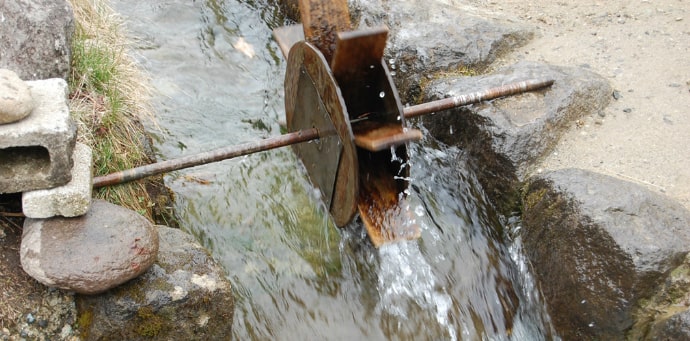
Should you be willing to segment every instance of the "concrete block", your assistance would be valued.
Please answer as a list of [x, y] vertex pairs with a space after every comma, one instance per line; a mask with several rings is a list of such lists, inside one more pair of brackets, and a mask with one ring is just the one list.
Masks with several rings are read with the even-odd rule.
[[29, 85], [35, 103], [35, 107], [31, 114], [22, 120], [17, 122], [0, 125], [0, 193], [11, 193], [50, 188], [63, 185], [71, 180], [72, 162], [71, 158], [76, 140], [76, 126], [70, 116], [67, 101], [68, 88], [64, 79], [54, 79], [25, 82]]
[[57, 216], [70, 217], [74, 217], [84, 215], [88, 210], [91, 204], [92, 182], [92, 151], [90, 147], [81, 143], [77, 143], [74, 149], [73, 157], [72, 180], [65, 185], [49, 189], [37, 190], [22, 193], [22, 208], [24, 215], [30, 218], [49, 218]]

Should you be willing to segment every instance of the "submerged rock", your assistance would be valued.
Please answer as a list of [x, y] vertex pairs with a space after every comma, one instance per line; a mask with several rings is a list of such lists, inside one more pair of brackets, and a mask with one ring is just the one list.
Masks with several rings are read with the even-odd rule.
[[556, 330], [565, 340], [586, 339], [623, 339], [633, 324], [633, 311], [640, 301], [651, 297], [668, 274], [682, 262], [690, 247], [690, 213], [678, 203], [636, 184], [613, 177], [577, 169], [565, 169], [530, 178], [523, 197], [523, 222], [522, 235], [525, 252], [531, 263], [543, 293]]
[[158, 235], [154, 226], [138, 213], [102, 200], [94, 200], [87, 214], [76, 218], [25, 219], [20, 253], [22, 268], [30, 275], [43, 284], [52, 287], [56, 287], [84, 294], [96, 294], [107, 290], [140, 275], [152, 265], [158, 252]]
[[3, 95], [0, 98], [0, 124], [15, 122], [24, 118], [30, 114], [34, 107], [34, 103], [29, 86], [17, 76], [15, 72], [5, 69], [0, 69], [0, 93]]
[[234, 302], [230, 285], [223, 270], [195, 240], [192, 236], [180, 230], [159, 225], [160, 246], [158, 259], [154, 265], [143, 275], [125, 284], [98, 296], [79, 296], [77, 303], [80, 327], [83, 338], [97, 340], [106, 339], [139, 340], [154, 339], [169, 340], [229, 340], [231, 336]]

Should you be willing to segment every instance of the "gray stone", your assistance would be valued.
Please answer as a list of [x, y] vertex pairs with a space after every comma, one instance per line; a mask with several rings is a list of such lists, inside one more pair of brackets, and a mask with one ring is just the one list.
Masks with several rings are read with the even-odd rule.
[[55, 78], [46, 80], [25, 82], [30, 86], [36, 106], [31, 115], [20, 121], [8, 124], [0, 125], [0, 193], [13, 193], [54, 187], [63, 185], [71, 180], [72, 159], [71, 158], [76, 140], [76, 126], [70, 116], [67, 100], [67, 94], [68, 88], [66, 82], [61, 79]]
[[690, 254], [688, 254], [682, 264], [676, 268], [667, 276], [659, 289], [655, 293], [651, 299], [646, 300], [635, 313], [636, 321], [631, 331], [627, 334], [628, 340], [690, 340], [690, 296]]
[[84, 294], [94, 294], [103, 292], [138, 276], [149, 268], [155, 260], [158, 252], [158, 236], [155, 226], [136, 212], [101, 200], [95, 200], [87, 214], [77, 218], [25, 219], [20, 251], [22, 268], [31, 276], [45, 285], [73, 291]]
[[195, 240], [192, 236], [180, 230], [159, 225], [160, 250], [156, 263], [143, 275], [123, 285], [98, 296], [78, 296], [78, 307], [80, 319], [91, 322], [80, 325], [81, 332], [94, 340], [106, 339], [147, 340], [153, 338], [160, 340], [229, 340], [231, 336], [234, 302], [231, 287], [224, 271]]
[[29, 218], [50, 218], [55, 216], [72, 217], [80, 216], [86, 214], [90, 206], [92, 190], [92, 152], [90, 147], [81, 143], [77, 143], [74, 149], [73, 158], [72, 178], [70, 182], [65, 185], [49, 189], [31, 191], [22, 193], [22, 210], [25, 216]]
[[565, 339], [623, 339], [633, 323], [633, 310], [642, 300], [651, 297], [668, 274], [682, 262], [690, 247], [690, 213], [678, 203], [636, 184], [608, 176], [577, 169], [565, 169], [537, 176], [529, 180], [523, 200], [522, 235], [525, 252], [533, 266], [556, 330]]
[[33, 99], [28, 85], [17, 76], [13, 71], [5, 69], [0, 69], [0, 94], [3, 94], [0, 98], [0, 124], [15, 122], [24, 118], [30, 114], [34, 107]]
[[645, 340], [685, 341], [690, 339], [690, 309], [686, 309], [667, 318], [653, 328], [649, 336]]
[[583, 68], [571, 67], [562, 67], [532, 62], [521, 62], [491, 74], [473, 77], [459, 77], [443, 78], [430, 82], [425, 92], [427, 101], [443, 98], [498, 86], [527, 79], [552, 79], [556, 82], [548, 89], [503, 98], [445, 112], [425, 116], [423, 122], [433, 135], [444, 143], [463, 146], [465, 142], [473, 141], [480, 136], [468, 136], [464, 133], [468, 124], [478, 128], [476, 134], [489, 136], [488, 144], [479, 148], [489, 148], [512, 163], [519, 175], [525, 174], [528, 166], [553, 149], [563, 132], [567, 130], [575, 120], [604, 109], [610, 102], [612, 88], [604, 78]]
[[611, 87], [605, 79], [591, 72], [581, 68], [555, 66], [531, 62], [521, 62], [491, 74], [473, 77], [456, 76], [434, 80], [425, 88], [425, 102], [486, 89], [527, 79], [543, 78], [556, 80], [553, 85], [546, 89], [512, 96], [423, 116], [421, 122], [435, 138], [446, 144], [460, 147], [470, 154], [480, 182], [502, 213], [508, 213], [515, 210], [519, 195], [518, 182], [536, 161], [551, 151], [562, 135], [575, 120], [602, 110], [610, 101]]
[[63, 0], [22, 0], [18, 1], [4, 1], [0, 3], [0, 63], [0, 68], [13, 69], [23, 80], [38, 80], [52, 78], [60, 78], [67, 79], [70, 71], [71, 55], [71, 42], [74, 31], [74, 15], [69, 1]]
[[369, 27], [384, 24], [390, 28], [389, 40], [385, 60], [394, 62], [389, 65], [404, 103], [413, 101], [420, 94], [420, 83], [424, 78], [440, 71], [451, 72], [463, 68], [479, 71], [483, 70], [498, 58], [512, 49], [524, 45], [535, 36], [532, 28], [471, 7], [458, 4], [451, 5], [440, 1], [428, 1], [423, 4], [416, 2], [380, 0], [381, 1], [355, 1], [350, 4], [351, 12], [357, 27]]

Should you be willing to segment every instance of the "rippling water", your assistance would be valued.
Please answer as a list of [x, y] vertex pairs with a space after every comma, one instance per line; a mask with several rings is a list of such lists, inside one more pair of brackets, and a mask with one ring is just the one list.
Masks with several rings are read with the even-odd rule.
[[[234, 339], [242, 340], [362, 339], [437, 340], [535, 340], [552, 338], [551, 327], [523, 259], [519, 242], [508, 234], [520, 224], [496, 216], [459, 149], [443, 146], [429, 137], [410, 147], [412, 185], [410, 191], [411, 206], [423, 228], [421, 239], [375, 249], [367, 243], [362, 227], [355, 223], [341, 230], [333, 225], [299, 162], [289, 147], [168, 174], [165, 181], [177, 195], [177, 208], [184, 229], [193, 234], [226, 269], [235, 289]], [[131, 0], [113, 0], [114, 8], [127, 19], [127, 28], [139, 39], [134, 54], [151, 76], [156, 91], [155, 104], [162, 130], [154, 131], [160, 158], [167, 159], [280, 134], [278, 121], [283, 118], [283, 81], [285, 64], [276, 43], [271, 39], [271, 30], [287, 22], [273, 1], [190, 1], [142, 2]]]

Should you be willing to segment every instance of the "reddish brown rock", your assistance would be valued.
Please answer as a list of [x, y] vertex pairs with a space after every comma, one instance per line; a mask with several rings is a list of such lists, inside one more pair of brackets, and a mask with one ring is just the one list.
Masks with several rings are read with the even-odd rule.
[[159, 245], [157, 229], [145, 218], [133, 211], [101, 200], [95, 200], [87, 214], [76, 218], [25, 219], [20, 253], [22, 267], [28, 274], [45, 285], [73, 291], [84, 294], [96, 294], [107, 290], [138, 276], [147, 270], [156, 260]]

